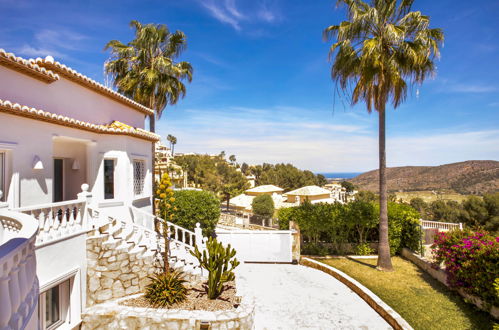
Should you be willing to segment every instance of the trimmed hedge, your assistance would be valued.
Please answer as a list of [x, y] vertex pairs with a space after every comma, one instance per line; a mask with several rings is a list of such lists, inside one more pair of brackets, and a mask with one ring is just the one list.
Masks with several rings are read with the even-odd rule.
[[[306, 202], [297, 207], [283, 208], [278, 211], [279, 229], [289, 229], [289, 221], [295, 221], [300, 227], [305, 242], [304, 247], [305, 252], [319, 251], [322, 255], [326, 249], [320, 244], [327, 243], [329, 253], [344, 254], [345, 243], [362, 244], [369, 242], [374, 242], [378, 241], [379, 206], [373, 202], [356, 200], [347, 204], [336, 203], [332, 204], [313, 204]], [[404, 246], [416, 252], [420, 250], [421, 230], [419, 224], [419, 213], [409, 205], [390, 202], [388, 206], [389, 234], [390, 250], [392, 255], [399, 253]]]

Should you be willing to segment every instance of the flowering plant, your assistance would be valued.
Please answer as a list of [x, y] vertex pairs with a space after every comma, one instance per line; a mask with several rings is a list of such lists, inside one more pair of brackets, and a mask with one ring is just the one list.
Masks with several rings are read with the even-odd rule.
[[437, 264], [444, 264], [447, 275], [447, 282], [451, 287], [462, 288], [468, 293], [477, 295], [485, 301], [494, 305], [499, 305], [499, 298], [496, 294], [493, 283], [499, 278], [499, 237], [495, 237], [484, 231], [455, 230], [455, 231], [436, 233], [435, 242], [432, 246], [433, 251]]

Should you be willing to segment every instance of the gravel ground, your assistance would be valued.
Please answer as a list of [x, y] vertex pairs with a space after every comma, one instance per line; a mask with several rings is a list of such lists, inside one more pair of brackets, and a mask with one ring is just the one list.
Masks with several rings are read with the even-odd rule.
[[255, 330], [266, 329], [391, 329], [388, 323], [363, 300], [346, 286], [326, 273], [310, 268], [298, 265], [278, 264], [241, 264], [236, 270], [236, 283], [238, 295], [254, 297], [256, 303], [255, 324]]
[[[235, 282], [228, 282], [226, 285], [227, 290], [224, 290], [221, 296], [214, 300], [208, 299], [205, 289], [201, 283], [195, 283], [189, 290], [185, 301], [169, 306], [168, 309], [195, 310], [206, 310], [211, 311], [226, 310], [230, 310], [237, 307], [240, 299], [236, 295]], [[119, 304], [134, 307], [140, 307], [155, 308], [142, 296], [139, 297], [123, 301]]]

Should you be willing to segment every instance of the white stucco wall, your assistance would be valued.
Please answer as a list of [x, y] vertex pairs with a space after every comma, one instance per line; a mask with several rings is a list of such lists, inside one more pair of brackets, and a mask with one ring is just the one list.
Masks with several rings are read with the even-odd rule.
[[75, 237], [37, 248], [35, 252], [37, 261], [37, 274], [41, 290], [44, 291], [47, 287], [51, 287], [64, 281], [69, 279], [73, 280], [73, 284], [70, 290], [70, 317], [68, 318], [73, 326], [77, 324], [81, 319], [81, 314], [84, 308], [84, 303], [86, 300], [86, 265], [87, 261], [86, 256], [86, 232], [80, 235]]
[[108, 124], [115, 120], [123, 122], [134, 127], [144, 128], [146, 115], [106, 96], [102, 95], [83, 86], [66, 79], [61, 75], [59, 80], [49, 84], [43, 82], [26, 75], [22, 74], [2, 66], [0, 66], [0, 99], [7, 100], [31, 107], [43, 110], [96, 124]]
[[[151, 142], [133, 137], [118, 135], [98, 134], [48, 123], [13, 115], [0, 113], [0, 150], [8, 150], [7, 156], [8, 168], [7, 178], [9, 182], [7, 197], [10, 207], [26, 206], [52, 202], [53, 190], [53, 157], [68, 158], [66, 171], [68, 175], [66, 194], [66, 199], [75, 199], [83, 178], [89, 185], [93, 195], [93, 200], [97, 202], [118, 202], [131, 204], [138, 200], [150, 199], [151, 193]], [[115, 198], [111, 200], [104, 200], [103, 172], [103, 158], [112, 158], [116, 160], [115, 177]], [[144, 183], [144, 194], [140, 196], [134, 196], [133, 187], [133, 159], [143, 159], [146, 163], [146, 175]], [[33, 161], [37, 155], [43, 163], [43, 169], [33, 169]], [[72, 160], [76, 158], [80, 159], [80, 170], [71, 170]], [[74, 182], [68, 182], [72, 177]]]

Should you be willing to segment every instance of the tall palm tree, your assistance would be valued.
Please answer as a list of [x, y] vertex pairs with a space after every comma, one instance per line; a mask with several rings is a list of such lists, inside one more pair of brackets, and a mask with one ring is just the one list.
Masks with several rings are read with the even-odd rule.
[[133, 19], [129, 25], [135, 29], [135, 38], [126, 45], [117, 40], [110, 40], [104, 48], [111, 51], [111, 57], [105, 64], [105, 71], [112, 79], [115, 86], [119, 92], [156, 111], [156, 116], [150, 115], [150, 130], [155, 133], [155, 120], [160, 118], [165, 107], [169, 104], [176, 104], [180, 98], [185, 97], [186, 89], [182, 81], [191, 81], [193, 69], [190, 63], [184, 61], [180, 62], [174, 62], [187, 47], [186, 37], [182, 31], [171, 33], [166, 25], [160, 24], [148, 24], [144, 25]]
[[170, 144], [170, 149], [172, 152], [172, 157], [173, 155], [173, 147], [176, 142], [176, 138], [172, 135], [170, 133], [167, 137], [167, 140]]
[[441, 29], [429, 28], [430, 19], [418, 11], [410, 12], [414, 0], [371, 0], [369, 4], [361, 0], [339, 0], [338, 4], [345, 4], [347, 8], [348, 20], [326, 28], [323, 33], [325, 40], [335, 39], [330, 49], [330, 58], [333, 62], [331, 72], [332, 79], [351, 100], [352, 106], [361, 100], [366, 103], [368, 113], [377, 110], [379, 118], [379, 176], [380, 210], [378, 270], [393, 270], [390, 255], [388, 235], [386, 169], [385, 135], [386, 105], [389, 101], [395, 109], [406, 99], [408, 88], [421, 83], [435, 72], [434, 58], [439, 56], [439, 47], [445, 37]]
[[174, 156], [174, 150], [175, 146], [177, 143], [177, 138], [174, 136], [172, 136], [171, 144], [172, 148], [171, 151], [172, 149], [172, 156]]
[[[166, 25], [158, 24], [148, 24], [144, 25], [133, 19], [129, 25], [135, 29], [135, 38], [126, 45], [117, 40], [110, 40], [103, 49], [111, 51], [111, 58], [105, 62], [105, 71], [112, 79], [115, 86], [119, 92], [133, 99], [139, 103], [154, 110], [156, 115], [149, 115], [149, 125], [150, 131], [155, 132], [155, 121], [161, 117], [163, 111], [168, 104], [176, 104], [180, 98], [185, 97], [186, 89], [182, 81], [186, 80], [191, 82], [193, 69], [190, 63], [184, 61], [180, 62], [174, 62], [187, 47], [186, 37], [182, 31], [171, 33]], [[152, 143], [152, 186], [154, 192], [155, 178], [155, 145]], [[153, 212], [155, 207], [153, 202]]]

